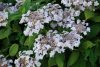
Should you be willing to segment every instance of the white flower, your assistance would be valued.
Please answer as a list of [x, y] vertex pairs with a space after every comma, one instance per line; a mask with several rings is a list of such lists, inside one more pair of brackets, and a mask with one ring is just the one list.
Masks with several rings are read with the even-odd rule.
[[77, 33], [77, 31], [66, 32], [66, 31], [61, 34], [57, 34], [59, 33], [55, 30], [56, 31], [51, 30], [47, 32], [46, 36], [40, 35], [39, 36], [36, 40], [34, 44], [33, 50], [35, 53], [35, 59], [39, 61], [40, 60], [42, 60], [45, 55], [49, 54], [50, 57], [53, 57], [57, 51], [57, 53], [63, 53], [64, 52], [66, 47], [71, 48], [69, 49], [74, 49], [74, 47], [78, 47], [80, 43], [80, 41], [82, 38], [82, 36], [81, 35]]
[[12, 6], [7, 8], [10, 13], [14, 13], [18, 11], [18, 10], [16, 6]]
[[80, 11], [76, 11], [75, 14], [75, 16], [79, 16], [80, 15]]
[[68, 0], [61, 0], [61, 4], [62, 2], [65, 6], [70, 7], [72, 3]]
[[27, 10], [29, 11], [25, 14], [23, 14], [21, 19], [19, 23], [22, 24], [22, 23], [26, 23], [27, 26], [25, 31], [24, 32], [25, 36], [32, 36], [33, 33], [37, 33], [38, 34], [40, 30], [44, 28], [44, 23], [49, 23], [51, 21], [57, 21], [58, 22], [62, 20], [63, 16], [63, 9], [62, 11], [61, 6], [57, 4], [53, 4], [49, 3], [50, 4], [46, 4], [48, 5], [43, 7], [44, 8], [38, 9], [39, 10], [32, 12], [34, 11]]
[[0, 26], [6, 26], [7, 22], [2, 22], [4, 23], [0, 23]]
[[88, 26], [86, 31], [90, 32], [90, 26], [89, 28]]
[[84, 1], [83, 4], [83, 6], [88, 6], [88, 2]]
[[89, 3], [88, 1], [88, 6], [92, 6], [92, 1], [90, 1]]
[[32, 50], [29, 50], [21, 52], [20, 50], [19, 55], [19, 56], [24, 55], [29, 55], [33, 54], [33, 51]]
[[42, 64], [38, 61], [33, 62], [35, 63], [37, 67], [40, 67], [41, 65]]
[[52, 51], [48, 54], [50, 54], [50, 57], [54, 57], [54, 56], [56, 52], [54, 51]]
[[78, 19], [77, 21], [77, 25], [76, 23], [72, 24], [71, 30], [76, 31], [78, 33], [84, 33], [82, 34], [87, 35], [87, 32], [90, 32], [90, 27], [87, 26], [90, 24], [86, 23], [85, 22], [84, 20], [82, 21]]
[[85, 35], [87, 35], [87, 32], [85, 31], [82, 33]]
[[31, 28], [27, 27], [25, 31], [23, 32], [25, 36], [28, 36], [30, 31], [31, 31]]
[[21, 56], [17, 59], [16, 59], [14, 63], [16, 67], [36, 67], [34, 62], [35, 60], [29, 56], [23, 56], [25, 55]]
[[9, 59], [8, 61], [3, 55], [0, 55], [0, 67], [6, 67], [4, 66], [10, 67], [14, 67], [10, 64], [13, 63], [13, 61]]
[[[97, 0], [61, 0], [61, 3], [65, 5], [67, 7], [73, 7], [74, 5], [74, 9], [76, 9], [84, 11], [84, 9], [89, 8], [89, 9], [93, 10], [96, 9], [91, 7], [96, 6], [100, 5], [99, 4]], [[91, 8], [92, 8], [93, 9], [91, 9]]]
[[8, 17], [8, 12], [4, 12], [0, 11], [0, 26], [6, 26]]
[[99, 4], [98, 0], [97, 2], [96, 0], [94, 3], [94, 6], [98, 6]]
[[[29, 56], [33, 54], [33, 51], [31, 50], [27, 50], [25, 51], [19, 51], [19, 58], [14, 61], [15, 66], [18, 67], [37, 67], [38, 66], [36, 62], [38, 62], [38, 63], [40, 62]], [[40, 65], [41, 65], [41, 64], [40, 63]]]
[[25, 2], [25, 0], [16, 0], [17, 3], [21, 3]]

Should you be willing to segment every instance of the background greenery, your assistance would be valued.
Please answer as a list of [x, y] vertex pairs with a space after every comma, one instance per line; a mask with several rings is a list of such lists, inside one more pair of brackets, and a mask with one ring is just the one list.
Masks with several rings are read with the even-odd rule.
[[[82, 13], [80, 17], [81, 19], [85, 19], [89, 23], [91, 28], [91, 32], [86, 36], [81, 40], [81, 44], [80, 44], [79, 48], [75, 48], [73, 51], [68, 49], [66, 49], [66, 52], [62, 54], [56, 54], [54, 58], [49, 58], [48, 56], [44, 56], [46, 57], [40, 62], [42, 62], [42, 66], [40, 67], [100, 67], [100, 5], [96, 10], [95, 12], [88, 10], [84, 10], [86, 11]], [[27, 11], [29, 8], [29, 6], [33, 6], [31, 8], [32, 11], [36, 10], [40, 8], [48, 3], [58, 3], [63, 6], [60, 2], [60, 0], [26, 0], [26, 2], [21, 6], [17, 12], [13, 14], [9, 14], [9, 16], [8, 23], [6, 27], [0, 27], [0, 54], [4, 54], [7, 58], [10, 58], [14, 60], [14, 59], [18, 58], [18, 51], [27, 50], [32, 49], [33, 43], [35, 39], [38, 36], [35, 34], [32, 36], [28, 37], [24, 36], [23, 32], [24, 28], [24, 25], [20, 25], [19, 22], [22, 14], [27, 12]], [[17, 2], [14, 0], [0, 0], [1, 1], [7, 3], [13, 3], [13, 5]], [[45, 32], [47, 30], [45, 29], [43, 30], [41, 30], [41, 32]]]

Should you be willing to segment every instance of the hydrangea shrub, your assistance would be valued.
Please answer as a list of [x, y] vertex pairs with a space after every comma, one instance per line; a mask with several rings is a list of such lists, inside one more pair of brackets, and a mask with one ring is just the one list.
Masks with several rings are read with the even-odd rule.
[[100, 9], [99, 0], [0, 0], [0, 46], [1, 44], [0, 51], [0, 67], [99, 67], [100, 63], [100, 36], [99, 38], [100, 32]]

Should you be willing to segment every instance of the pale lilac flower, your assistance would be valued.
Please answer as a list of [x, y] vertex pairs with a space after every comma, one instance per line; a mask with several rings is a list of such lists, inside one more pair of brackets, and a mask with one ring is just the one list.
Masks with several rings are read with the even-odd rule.
[[0, 26], [6, 26], [8, 17], [8, 12], [0, 11]]

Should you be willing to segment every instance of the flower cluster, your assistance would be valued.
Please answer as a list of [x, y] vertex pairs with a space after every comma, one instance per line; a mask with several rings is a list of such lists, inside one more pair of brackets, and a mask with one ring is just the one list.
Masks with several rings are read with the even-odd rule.
[[17, 4], [16, 2], [15, 6], [17, 9], [21, 7], [19, 6], [22, 6], [25, 2], [27, 0], [16, 0]]
[[2, 55], [0, 55], [0, 67], [12, 67], [11, 63], [13, 63], [13, 61], [12, 60], [8, 60]]
[[65, 8], [63, 12], [63, 17], [61, 18], [63, 18], [58, 24], [58, 26], [60, 26], [64, 28], [68, 28], [72, 27], [72, 25], [76, 23], [75, 21], [75, 17], [78, 17], [80, 15], [80, 11], [78, 10], [76, 10], [72, 8]]
[[16, 1], [19, 5], [21, 3], [22, 4], [26, 1], [24, 0], [16, 0]]
[[[84, 38], [80, 35], [82, 34], [87, 35], [87, 32], [90, 32], [90, 28], [88, 26], [90, 25], [84, 20], [76, 19], [76, 17], [78, 17], [80, 15], [81, 11], [79, 10], [77, 10], [71, 7], [70, 8], [66, 8], [63, 10], [60, 5], [56, 4], [52, 4], [50, 3], [48, 4], [40, 9], [39, 9], [36, 11], [30, 11], [30, 10], [25, 14], [23, 14], [21, 19], [19, 23], [21, 24], [24, 23], [26, 27], [25, 32], [24, 30], [24, 35], [27, 36], [32, 36], [33, 33], [37, 33], [38, 34], [40, 30], [44, 28], [44, 24], [49, 22], [52, 28], [59, 27], [59, 26], [65, 28], [70, 28], [71, 31], [64, 31], [61, 33], [60, 31], [60, 33], [56, 30], [50, 30], [45, 34], [47, 35], [40, 34], [39, 33], [38, 38], [35, 39], [35, 41], [34, 45], [33, 50], [35, 54], [35, 58], [34, 59], [39, 62], [41, 60], [42, 60], [45, 55], [50, 55], [48, 56], [52, 57], [56, 54], [54, 53], [61, 53], [65, 52], [65, 49], [68, 48], [72, 49], [73, 51], [74, 47], [78, 47], [82, 38]], [[55, 21], [57, 23], [50, 23], [50, 20], [51, 21]]]
[[8, 12], [5, 11], [5, 10], [8, 6], [9, 4], [4, 3], [0, 2], [0, 28], [2, 26], [6, 26], [8, 17]]
[[0, 11], [0, 26], [6, 26], [8, 17], [8, 12]]
[[21, 52], [20, 50], [19, 54], [19, 58], [14, 61], [15, 66], [18, 67], [36, 67], [37, 66], [38, 67], [42, 64], [34, 59], [35, 58], [33, 58], [29, 56], [33, 54], [33, 51], [29, 50], [26, 51]]
[[34, 12], [29, 10], [27, 13], [22, 15], [22, 18], [20, 22], [18, 23], [27, 23], [24, 25], [27, 25], [27, 27], [25, 31], [24, 32], [25, 35], [28, 36], [32, 36], [33, 33], [39, 33], [40, 29], [43, 29], [44, 27], [44, 23], [49, 23], [51, 21], [61, 21], [63, 17], [63, 10], [60, 8], [62, 7], [57, 4], [53, 4], [49, 3], [49, 5], [48, 3], [46, 7], [45, 5], [42, 9], [37, 9], [39, 10], [35, 11]]
[[56, 31], [51, 30], [47, 32], [46, 36], [45, 36], [41, 34], [39, 35], [37, 39], [35, 39], [34, 47], [33, 50], [35, 53], [35, 59], [38, 60], [42, 60], [45, 55], [48, 54], [51, 56], [49, 57], [53, 57], [57, 51], [58, 54], [59, 53], [63, 53], [65, 50], [65, 48], [69, 48], [73, 50], [74, 47], [78, 47], [80, 43], [80, 41], [82, 38], [82, 36], [75, 31], [67, 32], [65, 31], [60, 34], [55, 30]]
[[75, 31], [80, 34], [83, 33], [85, 35], [87, 35], [87, 32], [90, 32], [90, 27], [87, 26], [90, 24], [86, 23], [85, 24], [85, 20], [82, 21], [78, 19], [76, 22], [76, 24], [72, 24], [71, 30]]
[[[25, 23], [26, 27], [27, 26], [24, 32], [24, 35], [27, 36], [32, 36], [33, 33], [39, 33], [40, 30], [44, 28], [44, 24], [47, 23], [49, 23], [50, 21], [54, 21], [58, 22], [55, 24], [51, 24], [51, 27], [62, 26], [60, 27], [67, 28], [72, 28], [73, 26], [73, 29], [78, 25], [78, 27], [82, 27], [80, 26], [79, 25], [81, 25], [81, 20], [77, 20], [77, 22], [75, 22], [76, 19], [74, 18], [80, 15], [80, 10], [76, 10], [72, 8], [66, 8], [63, 10], [62, 10], [60, 5], [56, 4], [53, 4], [49, 3], [49, 5], [48, 3], [46, 7], [45, 5], [42, 9], [38, 9], [37, 11], [30, 11], [30, 10], [25, 14], [23, 14], [21, 19], [19, 23], [21, 23], [19, 24]], [[84, 20], [82, 25], [87, 25], [86, 28], [88, 25]], [[79, 31], [82, 32], [82, 31], [83, 30]]]
[[13, 6], [8, 7], [7, 9], [11, 14], [17, 12], [21, 5], [22, 6], [26, 0], [16, 0], [16, 4]]
[[98, 1], [96, 0], [61, 0], [61, 3], [65, 5], [67, 7], [75, 7], [73, 8], [77, 9], [84, 11], [86, 8], [93, 9], [94, 9], [94, 7], [99, 5]]
[[24, 0], [16, 0], [17, 3], [16, 3], [13, 7], [11, 3], [4, 3], [0, 2], [0, 28], [2, 26], [6, 26], [8, 17], [8, 12], [10, 13], [14, 13], [19, 10], [17, 9], [26, 1]]
[[21, 21], [19, 22], [21, 23], [25, 23], [26, 22], [27, 23], [27, 27], [25, 31], [24, 32], [24, 33], [27, 37], [28, 35], [31, 36], [33, 32], [38, 33], [40, 29], [43, 29], [43, 26], [41, 22], [43, 21], [43, 17], [41, 13], [37, 11], [34, 12], [28, 11], [27, 14], [23, 14], [22, 17]]
[[[34, 32], [38, 34], [38, 36], [35, 40], [33, 50], [19, 51], [19, 56], [14, 62], [15, 66], [18, 67], [40, 67], [41, 64], [40, 61], [41, 60], [43, 59], [45, 55], [49, 55], [51, 57], [55, 57], [53, 56], [57, 53], [64, 53], [66, 48], [68, 48], [72, 50], [75, 48], [73, 47], [78, 47], [80, 44], [82, 38], [83, 38], [82, 34], [85, 35], [87, 35], [88, 32], [90, 32], [90, 28], [88, 22], [87, 24], [85, 20], [80, 20], [78, 17], [80, 16], [81, 12], [88, 8], [88, 9], [92, 9], [95, 10], [94, 6], [95, 7], [99, 5], [99, 4], [97, 0], [61, 0], [61, 2], [64, 6], [65, 4], [65, 8], [63, 8], [58, 4], [53, 4], [49, 3], [45, 6], [42, 7], [42, 8], [35, 11], [27, 10], [29, 11], [25, 14], [23, 14], [21, 19], [19, 23], [20, 24], [25, 24], [25, 28], [26, 27], [23, 33], [24, 33], [25, 36], [32, 36]], [[12, 13], [16, 12], [21, 5], [24, 4], [25, 0], [16, 0], [17, 4], [16, 2], [15, 6], [10, 6], [6, 9], [9, 11], [7, 12], [5, 11], [6, 7], [5, 4], [0, 3], [0, 27], [2, 26], [6, 26], [8, 17], [8, 12], [9, 12]], [[3, 57], [5, 56], [0, 55], [0, 67], [7, 66], [7, 67], [11, 67], [13, 66], [9, 63], [13, 63], [13, 61], [12, 60], [8, 60]], [[41, 30], [45, 28], [45, 24], [49, 24], [52, 28], [51, 28], [47, 31], [45, 35], [43, 34], [39, 34], [40, 30]], [[63, 32], [58, 32], [60, 31], [55, 28], [58, 27], [56, 28], [60, 27], [64, 29]], [[30, 56], [34, 54], [34, 58]], [[65, 30], [66, 29], [70, 29], [70, 32], [69, 30]]]

